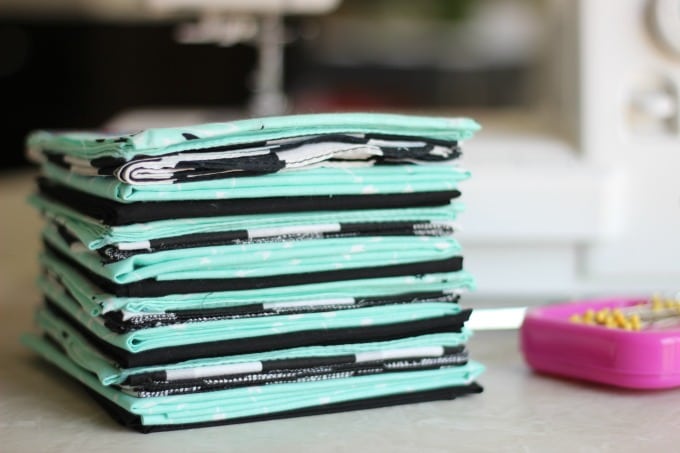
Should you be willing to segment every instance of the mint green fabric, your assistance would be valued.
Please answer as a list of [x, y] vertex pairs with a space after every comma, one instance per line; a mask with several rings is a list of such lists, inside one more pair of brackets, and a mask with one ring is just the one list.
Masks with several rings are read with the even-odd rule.
[[458, 201], [447, 206], [414, 208], [332, 211], [273, 214], [243, 215], [165, 220], [117, 226], [109, 226], [59, 203], [56, 203], [38, 195], [29, 196], [29, 202], [49, 218], [64, 226], [90, 249], [97, 249], [107, 245], [179, 236], [190, 234], [219, 232], [244, 229], [273, 228], [292, 226], [325, 224], [332, 223], [411, 221], [423, 220], [441, 222], [453, 222], [464, 206]]
[[463, 292], [474, 288], [474, 279], [465, 271], [427, 274], [422, 276], [403, 276], [331, 282], [248, 290], [173, 295], [147, 298], [117, 297], [102, 291], [65, 262], [48, 253], [42, 253], [40, 257], [40, 264], [47, 270], [58, 277], [84, 310], [92, 316], [116, 310], [144, 314], [178, 310], [193, 310], [226, 307], [265, 302], [273, 302], [308, 301], [379, 296], [390, 296], [404, 293], [437, 291], [448, 292]]
[[424, 335], [387, 341], [326, 346], [311, 346], [211, 358], [200, 358], [177, 363], [124, 369], [120, 368], [115, 362], [103, 355], [70, 325], [44, 309], [36, 314], [37, 325], [65, 350], [68, 357], [81, 367], [96, 374], [101, 384], [106, 385], [120, 384], [132, 375], [164, 370], [174, 370], [259, 361], [316, 357], [324, 357], [365, 352], [434, 346], [452, 347], [467, 343], [472, 333], [466, 329], [459, 333], [443, 333]]
[[103, 386], [95, 375], [77, 365], [55, 347], [36, 335], [23, 335], [22, 342], [53, 364], [101, 395], [128, 411], [141, 416], [143, 423], [148, 425], [175, 424], [227, 419], [276, 412], [373, 397], [434, 389], [456, 385], [467, 385], [474, 381], [484, 370], [483, 366], [473, 361], [465, 365], [434, 370], [385, 373], [312, 382], [276, 384], [190, 394], [145, 398], [132, 397], [110, 386]]
[[456, 314], [462, 311], [458, 304], [428, 302], [371, 307], [325, 312], [313, 312], [301, 314], [280, 315], [257, 318], [243, 318], [179, 324], [149, 328], [123, 334], [113, 332], [107, 328], [101, 318], [90, 316], [58, 283], [43, 279], [39, 281], [39, 287], [55, 303], [90, 331], [106, 342], [133, 353], [158, 348], [241, 338], [247, 338], [320, 329], [330, 329], [376, 325], [382, 325], [426, 319]]
[[102, 264], [97, 252], [89, 250], [84, 246], [80, 248], [70, 247], [62, 238], [53, 224], [48, 224], [43, 231], [43, 236], [48, 242], [92, 271], [119, 284], [123, 284], [151, 278], [159, 280], [257, 277], [274, 275], [307, 273], [330, 270], [363, 268], [444, 259], [460, 255], [460, 246], [453, 237], [404, 236], [349, 237], [334, 239], [312, 239], [300, 241], [268, 242], [171, 250], [135, 255], [129, 258], [109, 264]]
[[[27, 144], [29, 148], [44, 149], [86, 159], [92, 159], [105, 156], [121, 157], [127, 159], [140, 154], [154, 156], [189, 150], [231, 145], [239, 145], [267, 140], [325, 134], [347, 133], [378, 134], [419, 137], [450, 141], [466, 140], [481, 128], [475, 121], [465, 118], [441, 118], [405, 115], [366, 113], [331, 113], [320, 114], [294, 115], [241, 120], [223, 123], [213, 123], [182, 127], [149, 129], [129, 135], [108, 135], [86, 132], [69, 132], [58, 134], [42, 131], [34, 132], [28, 137]], [[183, 133], [188, 133], [199, 138], [187, 141]]]
[[469, 177], [469, 172], [450, 163], [442, 163], [415, 165], [392, 165], [356, 168], [318, 168], [284, 172], [258, 176], [246, 176], [184, 183], [149, 185], [130, 185], [110, 177], [77, 175], [50, 163], [44, 163], [41, 168], [45, 176], [64, 185], [101, 197], [121, 202], [199, 200], [328, 195], [397, 194], [404, 193], [453, 190], [457, 188], [457, 183]]

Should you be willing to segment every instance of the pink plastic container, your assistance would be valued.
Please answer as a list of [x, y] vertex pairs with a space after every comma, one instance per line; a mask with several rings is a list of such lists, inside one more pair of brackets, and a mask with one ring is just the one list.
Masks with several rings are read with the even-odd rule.
[[590, 308], [596, 311], [606, 307], [613, 308], [639, 304], [642, 300], [628, 299], [611, 299], [568, 303], [546, 306], [529, 310], [520, 331], [521, 350], [527, 363], [536, 371], [628, 388], [643, 389], [659, 389], [680, 386], [680, 329], [629, 331], [570, 322], [569, 317], [576, 313], [581, 314]]

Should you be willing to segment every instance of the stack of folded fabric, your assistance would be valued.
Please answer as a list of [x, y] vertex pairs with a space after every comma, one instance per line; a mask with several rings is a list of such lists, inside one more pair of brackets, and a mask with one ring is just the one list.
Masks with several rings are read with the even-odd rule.
[[482, 391], [475, 381], [483, 366], [467, 359], [465, 322], [471, 313], [457, 304], [461, 293], [471, 288], [474, 280], [462, 269], [461, 250], [453, 235], [459, 207], [457, 183], [469, 175], [455, 164], [460, 144], [480, 127], [472, 120], [377, 114], [322, 114], [263, 118], [179, 128], [151, 129], [127, 135], [36, 132], [28, 138], [28, 153], [43, 168], [36, 193], [30, 200], [46, 219], [39, 285], [45, 299], [36, 316], [42, 335], [24, 335], [24, 343], [80, 382], [121, 423], [144, 432], [304, 415], [443, 399]]

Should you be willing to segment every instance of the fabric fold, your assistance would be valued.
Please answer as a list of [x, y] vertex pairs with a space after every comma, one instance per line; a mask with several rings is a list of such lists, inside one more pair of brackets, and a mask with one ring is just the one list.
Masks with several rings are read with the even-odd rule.
[[41, 170], [44, 176], [57, 183], [99, 197], [123, 203], [154, 201], [226, 200], [272, 197], [329, 196], [345, 195], [402, 194], [456, 190], [459, 182], [469, 179], [469, 172], [451, 164], [394, 165], [366, 168], [319, 168], [303, 171], [271, 174], [264, 178], [260, 176], [245, 176], [238, 178], [218, 179], [175, 184], [137, 185], [127, 184], [111, 178], [77, 175], [50, 163], [44, 163]]
[[149, 247], [173, 241], [178, 244], [192, 243], [193, 236], [224, 233], [224, 237], [242, 241], [284, 236], [288, 237], [334, 233], [350, 234], [363, 232], [378, 233], [382, 230], [406, 231], [408, 235], [444, 235], [455, 231], [457, 214], [463, 207], [458, 204], [429, 207], [408, 207], [377, 209], [238, 215], [162, 220], [118, 226], [107, 224], [98, 219], [83, 214], [72, 208], [39, 195], [29, 196], [29, 202], [48, 218], [75, 236], [90, 249], [98, 249], [108, 246], [129, 250], [148, 243]]
[[78, 132], [57, 134], [45, 131], [33, 132], [27, 139], [27, 147], [31, 150], [41, 151], [46, 150], [88, 160], [112, 158], [122, 158], [128, 160], [134, 156], [142, 155], [155, 156], [188, 150], [196, 150], [235, 145], [244, 145], [288, 138], [336, 134], [377, 134], [395, 137], [419, 137], [450, 142], [469, 139], [481, 127], [474, 120], [463, 118], [446, 118], [374, 113], [329, 113], [325, 114], [293, 115], [240, 120], [223, 123], [214, 123], [172, 128], [154, 128], [121, 135], [84, 132]]
[[224, 216], [281, 213], [300, 213], [305, 212], [383, 209], [418, 207], [434, 207], [450, 205], [452, 200], [460, 196], [460, 191], [454, 190], [416, 192], [393, 194], [327, 195], [285, 197], [266, 196], [257, 198], [179, 201], [149, 201], [125, 203], [105, 198], [57, 183], [45, 178], [38, 178], [39, 192], [50, 200], [67, 206], [85, 215], [111, 226], [125, 225], [162, 220], [189, 219]]

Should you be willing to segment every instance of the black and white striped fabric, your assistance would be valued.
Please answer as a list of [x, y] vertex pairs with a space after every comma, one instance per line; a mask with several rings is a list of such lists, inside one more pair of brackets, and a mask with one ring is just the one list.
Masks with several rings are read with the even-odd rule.
[[219, 366], [160, 371], [130, 376], [119, 387], [123, 392], [139, 397], [152, 397], [220, 390], [257, 385], [266, 385], [297, 382], [307, 382], [376, 374], [387, 372], [397, 372], [423, 370], [452, 366], [460, 366], [467, 363], [468, 355], [464, 346], [452, 347], [440, 346], [407, 350], [384, 351], [346, 356], [324, 357], [239, 363]]
[[[209, 233], [199, 233], [133, 242], [115, 243], [96, 250], [105, 264], [123, 260], [135, 255], [171, 250], [177, 250], [198, 247], [206, 247], [222, 245], [242, 245], [269, 242], [286, 242], [313, 239], [388, 236], [430, 236], [439, 237], [453, 235], [455, 226], [453, 222], [422, 221], [335, 223], [246, 230], [237, 230]], [[87, 250], [85, 245], [63, 225], [54, 224], [60, 236], [73, 250], [78, 249]]]
[[124, 333], [145, 328], [196, 322], [204, 322], [217, 320], [236, 319], [337, 311], [388, 305], [434, 302], [457, 303], [460, 296], [452, 293], [435, 292], [431, 293], [410, 293], [393, 296], [354, 298], [350, 297], [333, 299], [322, 299], [300, 302], [262, 303], [212, 309], [167, 311], [162, 313], [131, 313], [124, 311], [113, 311], [103, 314], [106, 327], [117, 333]]

